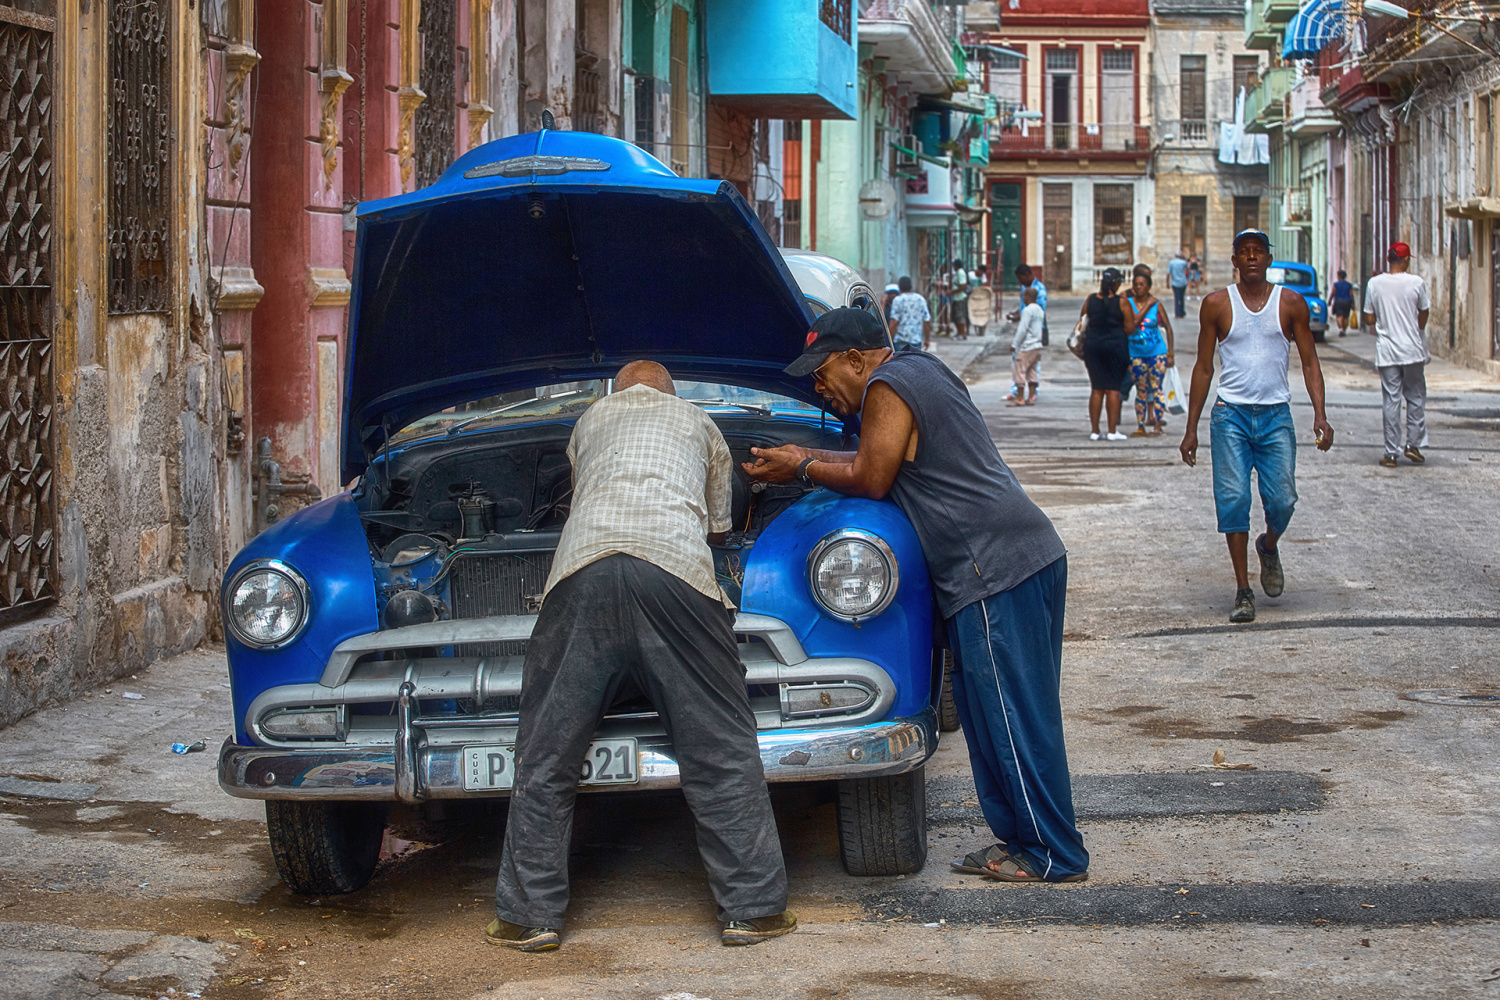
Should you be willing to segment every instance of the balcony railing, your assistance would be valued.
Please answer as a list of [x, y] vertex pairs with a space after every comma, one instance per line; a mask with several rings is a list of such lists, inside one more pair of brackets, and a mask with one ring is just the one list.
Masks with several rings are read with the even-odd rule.
[[1188, 146], [1192, 147], [1212, 145], [1217, 143], [1217, 131], [1214, 124], [1205, 119], [1191, 119], [1169, 120], [1158, 119], [1154, 125], [1157, 141], [1173, 147]]
[[1294, 71], [1292, 67], [1275, 67], [1267, 70], [1256, 87], [1250, 90], [1246, 95], [1245, 118], [1248, 132], [1264, 132], [1270, 123], [1282, 120], [1284, 113], [1284, 100], [1293, 82]]
[[992, 160], [1005, 157], [1073, 157], [1114, 154], [1129, 155], [1146, 153], [1150, 148], [1150, 126], [1135, 124], [1090, 124], [1041, 122], [1003, 132], [991, 132], [990, 155]]

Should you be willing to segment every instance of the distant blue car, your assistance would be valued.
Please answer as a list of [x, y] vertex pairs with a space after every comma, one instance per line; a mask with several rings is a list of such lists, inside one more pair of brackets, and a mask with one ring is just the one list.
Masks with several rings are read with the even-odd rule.
[[[231, 563], [222, 590], [236, 730], [219, 753], [219, 783], [232, 796], [266, 799], [270, 845], [283, 880], [296, 892], [352, 892], [370, 879], [391, 804], [504, 797], [511, 790], [523, 655], [569, 506], [572, 471], [565, 453], [574, 422], [626, 361], [654, 358], [675, 374], [681, 394], [709, 411], [738, 460], [754, 446], [854, 447], [858, 427], [826, 412], [809, 379], [789, 378], [781, 369], [801, 352], [814, 310], [847, 304], [880, 312], [874, 296], [850, 268], [823, 256], [779, 252], [732, 184], [680, 178], [636, 146], [595, 134], [545, 131], [494, 141], [461, 157], [433, 187], [360, 207], [350, 314], [342, 450], [347, 491], [296, 513], [257, 536]], [[896, 506], [803, 487], [754, 485], [736, 471], [732, 534], [714, 550], [719, 580], [740, 609], [735, 626], [768, 781], [836, 781], [842, 858], [849, 873], [891, 875], [919, 870], [927, 854], [923, 765], [936, 747], [944, 661], [923, 554], [910, 524]], [[676, 788], [675, 752], [655, 711], [640, 695], [624, 695], [604, 716], [580, 780], [587, 791]]]
[[1328, 323], [1328, 306], [1326, 300], [1319, 293], [1315, 269], [1311, 265], [1292, 261], [1273, 261], [1267, 270], [1267, 280], [1274, 284], [1278, 284], [1301, 294], [1308, 304], [1310, 316], [1310, 328], [1316, 342], [1324, 342]]

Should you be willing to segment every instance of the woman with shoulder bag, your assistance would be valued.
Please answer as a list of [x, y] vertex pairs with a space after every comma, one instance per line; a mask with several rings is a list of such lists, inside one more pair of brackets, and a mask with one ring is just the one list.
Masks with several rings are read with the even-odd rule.
[[[1089, 405], [1090, 440], [1123, 441], [1127, 437], [1117, 432], [1121, 404], [1119, 390], [1130, 368], [1126, 336], [1136, 328], [1134, 311], [1127, 316], [1118, 290], [1123, 278], [1121, 272], [1111, 266], [1102, 273], [1100, 290], [1087, 298], [1081, 312], [1081, 321], [1086, 321], [1086, 330], [1081, 339], [1081, 354], [1089, 375], [1091, 390]], [[1100, 434], [1101, 408], [1107, 412], [1108, 433]]]

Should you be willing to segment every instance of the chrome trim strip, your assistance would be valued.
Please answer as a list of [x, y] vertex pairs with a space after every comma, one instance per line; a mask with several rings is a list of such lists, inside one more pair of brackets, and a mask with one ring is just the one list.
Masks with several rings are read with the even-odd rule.
[[[308, 743], [272, 737], [258, 723], [268, 712], [278, 709], [398, 702], [403, 684], [411, 683], [410, 699], [475, 699], [479, 705], [496, 698], [520, 696], [522, 684], [522, 657], [436, 657], [378, 661], [360, 666], [360, 670], [335, 687], [317, 683], [282, 685], [263, 691], [245, 711], [245, 729], [257, 743], [275, 747], [302, 748]], [[828, 723], [860, 723], [882, 718], [894, 703], [897, 687], [890, 675], [876, 663], [853, 657], [809, 657], [789, 666], [769, 657], [743, 659], [746, 685], [775, 685], [857, 680], [877, 693], [873, 703], [855, 715], [830, 717]], [[372, 732], [357, 725], [374, 717], [350, 713], [347, 718], [348, 738], [354, 746], [388, 744], [394, 737], [390, 728]], [[509, 720], [486, 723], [482, 717], [474, 719], [473, 725], [509, 724]]]
[[[230, 795], [250, 799], [395, 800], [400, 797], [403, 778], [395, 747], [363, 749], [283, 749], [235, 745], [230, 738], [221, 747], [218, 770], [220, 786]], [[936, 712], [930, 706], [917, 716], [822, 730], [779, 730], [759, 733], [760, 756], [769, 783], [871, 777], [909, 772], [923, 765], [937, 746]], [[508, 796], [509, 791], [465, 792], [462, 779], [462, 745], [436, 747], [422, 746], [416, 750], [413, 784], [425, 798], [477, 799]], [[581, 792], [640, 790], [679, 787], [677, 763], [666, 737], [641, 737], [640, 782], [629, 786], [582, 786]]]
[[[519, 615], [463, 619], [423, 623], [361, 634], [346, 639], [335, 648], [328, 661], [319, 683], [328, 688], [337, 687], [348, 680], [357, 661], [366, 654], [405, 649], [450, 646], [472, 643], [529, 640], [536, 623], [537, 615]], [[738, 614], [734, 626], [735, 633], [761, 638], [779, 662], [792, 666], [808, 659], [807, 655], [792, 629], [784, 622], [771, 616], [752, 614]]]

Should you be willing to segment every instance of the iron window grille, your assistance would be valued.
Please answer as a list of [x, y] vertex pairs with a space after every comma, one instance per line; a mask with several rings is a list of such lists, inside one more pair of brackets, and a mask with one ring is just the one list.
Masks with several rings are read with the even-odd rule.
[[108, 241], [109, 267], [108, 307], [111, 314], [167, 312], [170, 307], [171, 219], [170, 163], [174, 138], [171, 127], [171, 53], [169, 25], [172, 20], [169, 0], [112, 0], [109, 21], [109, 65], [111, 81], [107, 121], [109, 150]]
[[457, 40], [457, 0], [422, 0], [420, 26], [422, 58], [419, 85], [427, 98], [415, 109], [416, 187], [425, 187], [437, 181], [453, 161], [456, 141], [457, 100], [455, 51]]

